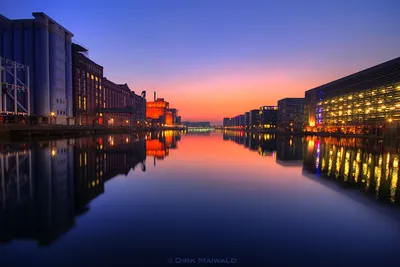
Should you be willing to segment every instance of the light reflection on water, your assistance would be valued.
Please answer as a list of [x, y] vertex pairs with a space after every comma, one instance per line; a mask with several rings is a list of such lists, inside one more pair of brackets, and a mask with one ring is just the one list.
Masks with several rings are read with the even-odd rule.
[[[236, 266], [257, 266], [261, 265], [282, 266], [337, 266], [345, 262], [354, 266], [384, 266], [392, 260], [390, 256], [400, 244], [398, 200], [399, 151], [397, 142], [385, 142], [370, 140], [283, 136], [227, 131], [223, 132], [185, 133], [168, 131], [143, 135], [112, 135], [26, 143], [0, 143], [0, 209], [0, 255], [13, 265], [60, 266], [102, 265], [135, 266], [172, 266], [166, 259], [173, 257], [237, 257]], [[367, 197], [371, 196], [397, 205], [388, 205]], [[88, 248], [97, 253], [83, 253]]]

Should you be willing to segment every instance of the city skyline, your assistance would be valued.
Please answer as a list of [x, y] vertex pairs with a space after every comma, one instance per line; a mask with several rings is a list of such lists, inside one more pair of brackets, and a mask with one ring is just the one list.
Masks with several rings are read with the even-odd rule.
[[172, 102], [187, 121], [209, 121], [213, 124], [221, 124], [223, 117], [236, 115], [264, 105], [275, 105], [279, 99], [287, 97], [304, 97], [304, 91], [397, 57], [400, 51], [400, 19], [396, 13], [400, 6], [398, 1], [342, 1], [345, 7], [333, 1], [322, 4], [311, 1], [301, 6], [297, 3], [264, 3], [237, 1], [233, 3], [222, 1], [216, 3], [208, 1], [174, 2], [153, 1], [144, 3], [121, 3], [110, 8], [103, 2], [87, 1], [78, 5], [73, 1], [63, 3], [47, 1], [33, 3], [18, 0], [8, 4], [1, 13], [10, 18], [30, 17], [32, 12], [44, 12], [74, 33], [74, 40], [86, 46], [91, 59], [104, 66], [104, 76], [118, 82], [127, 82], [130, 88], [138, 93], [142, 90], [147, 90], [149, 99], [153, 91]]

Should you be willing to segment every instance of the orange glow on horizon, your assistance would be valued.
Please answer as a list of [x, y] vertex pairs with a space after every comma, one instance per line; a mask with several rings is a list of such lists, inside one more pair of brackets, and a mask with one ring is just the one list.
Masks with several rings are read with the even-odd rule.
[[[288, 97], [304, 97], [305, 91], [351, 74], [372, 66], [369, 62], [356, 62], [336, 68], [328, 65], [315, 64], [307, 61], [307, 57], [299, 56], [298, 60], [289, 63], [283, 63], [279, 66], [265, 65], [255, 62], [240, 63], [227, 66], [204, 66], [197, 72], [155, 83], [149, 80], [152, 88], [153, 88], [179, 110], [183, 121], [209, 121], [222, 124], [222, 118], [236, 116], [265, 105], [276, 106], [278, 100]], [[142, 82], [144, 87], [147, 86], [148, 82]]]

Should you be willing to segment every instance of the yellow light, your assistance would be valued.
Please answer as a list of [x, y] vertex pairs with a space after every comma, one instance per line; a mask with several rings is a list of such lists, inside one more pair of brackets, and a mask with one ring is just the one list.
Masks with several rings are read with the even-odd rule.
[[129, 120], [124, 121], [128, 124], [129, 122]]
[[363, 96], [363, 94], [359, 94], [359, 97], [362, 98]]
[[103, 115], [103, 113], [100, 113], [99, 116], [102, 117]]
[[391, 118], [389, 118], [388, 121], [390, 123], [394, 120]]
[[55, 116], [55, 112], [51, 112], [50, 115], [54, 117]]
[[51, 154], [53, 158], [56, 154], [56, 150], [54, 149], [52, 149]]
[[126, 141], [127, 144], [129, 142], [129, 138], [127, 137], [125, 141]]
[[112, 147], [114, 145], [114, 141], [112, 139], [111, 144]]
[[351, 100], [352, 98], [352, 96], [349, 96], [348, 99]]
[[103, 148], [103, 145], [100, 145], [100, 150], [104, 149]]
[[92, 185], [94, 188], [95, 184], [95, 181], [92, 181]]

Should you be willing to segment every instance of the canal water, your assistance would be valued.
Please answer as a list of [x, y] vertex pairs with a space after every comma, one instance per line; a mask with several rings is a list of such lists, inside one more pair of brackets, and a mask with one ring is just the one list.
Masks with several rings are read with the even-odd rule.
[[268, 134], [247, 134], [243, 132], [180, 132], [166, 131], [158, 134], [136, 135], [114, 135], [34, 142], [0, 142], [0, 266], [273, 266], [395, 266], [400, 245], [399, 142], [387, 141], [318, 137], [285, 137]]

